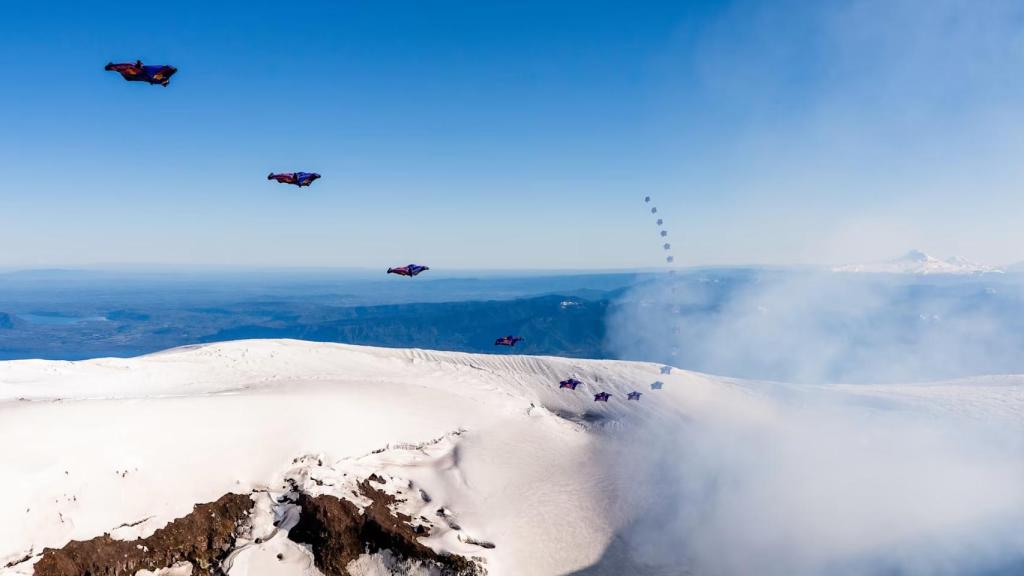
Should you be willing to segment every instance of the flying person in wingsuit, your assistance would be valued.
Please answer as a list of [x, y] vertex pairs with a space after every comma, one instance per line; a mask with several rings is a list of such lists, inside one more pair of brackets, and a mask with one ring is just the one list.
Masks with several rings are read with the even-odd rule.
[[152, 85], [160, 85], [165, 87], [169, 84], [170, 78], [178, 71], [175, 67], [167, 65], [145, 65], [138, 60], [134, 63], [109, 63], [103, 68], [107, 71], [117, 71], [126, 81], [133, 81], [146, 82]]
[[292, 173], [270, 173], [267, 177], [268, 180], [275, 180], [279, 183], [296, 185], [297, 187], [309, 186], [317, 179], [321, 178], [321, 175], [317, 173], [298, 172]]
[[391, 268], [388, 267], [387, 274], [395, 274], [400, 276], [413, 277], [421, 273], [430, 269], [429, 267], [415, 264], [407, 264], [409, 265]]
[[611, 396], [611, 394], [606, 392], [600, 392], [594, 395], [594, 402], [607, 402]]
[[650, 386], [652, 390], [659, 390], [663, 388], [664, 383], [660, 381], [654, 381]]
[[627, 400], [634, 400], [639, 401], [642, 394], [640, 392], [636, 391], [632, 391], [627, 394]]
[[570, 378], [559, 382], [559, 388], [567, 388], [573, 390], [575, 390], [582, 382], [574, 378]]
[[519, 342], [523, 340], [523, 337], [509, 335], [500, 337], [495, 341], [495, 346], [506, 346], [513, 347]]

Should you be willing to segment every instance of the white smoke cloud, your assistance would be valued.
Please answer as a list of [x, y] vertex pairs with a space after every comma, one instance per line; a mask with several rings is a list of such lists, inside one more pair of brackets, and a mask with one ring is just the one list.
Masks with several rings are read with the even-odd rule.
[[609, 346], [622, 357], [671, 362], [689, 369], [737, 377], [811, 383], [836, 382], [905, 382], [997, 373], [1024, 372], [1024, 359], [1018, 354], [1023, 345], [1020, 297], [1024, 289], [1012, 279], [930, 279], [926, 281], [874, 275], [764, 272], [752, 276], [721, 273], [702, 277], [692, 275], [638, 287], [615, 305], [609, 317]]
[[[616, 463], [635, 489], [621, 498], [637, 512], [593, 574], [797, 575], [1024, 575], [1024, 412], [1021, 387], [895, 386], [902, 382], [1024, 371], [1024, 311], [1021, 286], [1010, 279], [906, 279], [806, 273], [688, 275], [640, 286], [611, 308], [607, 343], [616, 354], [760, 382], [708, 385], [717, 402], [679, 422], [653, 421], [626, 439], [628, 459]], [[1024, 76], [1010, 72], [1024, 60], [1024, 13], [1021, 2], [870, 0], [765, 3], [740, 0], [722, 10], [719, 25], [701, 29], [680, 57], [689, 59], [668, 110], [679, 111], [678, 133], [704, 130], [701, 146], [683, 147], [678, 161], [686, 167], [678, 199], [661, 193], [658, 204], [687, 234], [672, 230], [677, 257], [694, 262], [843, 262], [885, 259], [914, 245], [1001, 263], [1020, 259], [1014, 223], [1003, 215], [1018, 212]], [[698, 391], [681, 390], [684, 402]]]
[[[609, 318], [609, 340], [624, 356], [643, 350], [660, 357], [703, 357], [708, 364], [747, 374], [785, 374], [813, 384], [749, 383], [711, 386], [716, 405], [681, 422], [652, 422], [627, 440], [646, 449], [630, 451], [632, 460], [617, 463], [637, 490], [631, 496], [637, 520], [620, 535], [633, 573], [719, 575], [893, 575], [1013, 574], [1024, 570], [1024, 425], [1018, 388], [1008, 387], [982, 401], [972, 387], [930, 387], [931, 396], [912, 386], [820, 385], [823, 374], [855, 375], [858, 380], [888, 379], [930, 372], [939, 361], [943, 370], [971, 369], [984, 363], [971, 339], [990, 343], [1004, 326], [984, 309], [952, 310], [959, 298], [920, 298], [912, 282], [834, 275], [774, 273], [733, 286], [672, 278], [638, 287], [622, 301]], [[954, 319], [944, 329], [917, 333], [914, 325], [881, 322], [875, 317], [895, 310]], [[675, 309], [684, 316], [680, 322], [669, 313]], [[684, 320], [698, 310], [696, 324]]]
[[775, 398], [764, 399], [775, 411], [772, 419], [743, 425], [706, 418], [677, 428], [645, 429], [642, 442], [656, 450], [635, 451], [637, 461], [626, 463], [636, 487], [650, 490], [656, 500], [624, 534], [637, 565], [683, 567], [693, 574], [739, 575], [898, 574], [983, 574], [1010, 566], [1024, 567], [1024, 470], [1021, 444], [983, 426], [921, 420], [910, 414], [862, 411], [841, 401], [819, 404], [812, 410], [780, 405]]

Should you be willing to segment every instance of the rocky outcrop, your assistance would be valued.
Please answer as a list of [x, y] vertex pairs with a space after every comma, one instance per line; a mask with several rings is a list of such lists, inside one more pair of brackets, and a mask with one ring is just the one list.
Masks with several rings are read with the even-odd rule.
[[405, 560], [415, 560], [431, 566], [447, 576], [472, 576], [484, 574], [483, 570], [469, 559], [453, 555], [442, 555], [419, 543], [418, 538], [427, 534], [427, 528], [413, 525], [410, 517], [393, 510], [396, 501], [395, 497], [371, 486], [373, 476], [359, 484], [360, 493], [372, 502], [361, 511], [353, 502], [329, 495], [310, 496], [304, 493], [299, 494], [297, 504], [303, 509], [299, 522], [288, 534], [290, 539], [310, 546], [318, 568], [327, 576], [348, 576], [347, 565], [365, 552], [371, 553], [388, 550], [394, 555]]
[[[434, 525], [422, 516], [415, 520], [401, 511], [409, 501], [388, 491], [389, 482], [375, 473], [363, 480], [352, 479], [352, 483], [337, 496], [320, 492], [325, 482], [311, 479], [313, 485], [304, 487], [293, 478], [285, 477], [285, 492], [275, 497], [228, 493], [214, 502], [195, 505], [191, 513], [171, 522], [148, 537], [134, 540], [118, 540], [107, 534], [85, 541], [73, 541], [61, 548], [45, 548], [34, 565], [34, 576], [137, 576], [141, 574], [189, 574], [193, 576], [222, 576], [239, 554], [262, 545], [282, 530], [291, 541], [308, 546], [314, 564], [327, 576], [348, 576], [353, 562], [377, 554], [397, 566], [426, 568], [429, 573], [445, 576], [484, 576], [483, 559], [436, 552], [419, 541], [429, 535]], [[449, 512], [442, 508], [437, 513], [453, 530], [459, 530]], [[468, 539], [460, 533], [459, 541], [493, 549], [490, 543]], [[258, 526], [268, 527], [272, 520], [273, 529], [269, 534], [253, 532]], [[174, 567], [173, 573], [160, 571]]]
[[191, 562], [193, 576], [208, 576], [220, 574], [220, 563], [233, 548], [239, 528], [248, 517], [254, 503], [248, 494], [226, 494], [214, 502], [196, 505], [191, 514], [173, 521], [163, 528], [157, 530], [149, 537], [132, 541], [114, 540], [108, 534], [86, 541], [73, 541], [59, 549], [46, 548], [34, 568], [34, 576], [130, 576], [141, 570], [156, 570], [184, 562]]

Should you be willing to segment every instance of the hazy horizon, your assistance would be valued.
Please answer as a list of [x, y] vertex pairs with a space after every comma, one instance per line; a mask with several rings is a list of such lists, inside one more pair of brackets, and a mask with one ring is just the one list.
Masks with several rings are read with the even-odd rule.
[[[452, 266], [443, 268], [432, 268], [430, 276], [421, 279], [477, 274], [496, 275], [546, 275], [631, 274], [635, 273], [650, 274], [672, 271], [691, 271], [705, 269], [740, 269], [825, 270], [844, 265], [882, 263], [900, 260], [911, 253], [922, 252], [931, 257], [943, 260], [964, 257], [958, 254], [937, 254], [912, 248], [877, 260], [788, 263], [760, 263], [739, 261], [714, 264], [660, 265], [609, 267], [524, 267], [520, 268]], [[0, 266], [0, 274], [24, 272], [77, 272], [153, 274], [162, 273], [325, 273], [346, 273], [377, 276], [386, 271], [387, 267], [407, 263], [403, 261], [395, 261], [383, 267], [336, 265], [292, 265], [284, 263], [273, 265], [259, 265], [224, 263], [170, 263], [148, 262], [60, 264], [44, 265]], [[971, 262], [999, 268], [1009, 268], [1024, 264], [1024, 260], [996, 262], [967, 259]]]

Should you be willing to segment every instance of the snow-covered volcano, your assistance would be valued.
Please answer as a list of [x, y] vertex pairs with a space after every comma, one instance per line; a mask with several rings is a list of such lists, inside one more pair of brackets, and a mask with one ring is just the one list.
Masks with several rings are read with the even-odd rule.
[[[81, 362], [19, 361], [0, 363], [0, 574], [67, 573], [93, 543], [61, 556], [50, 550], [109, 534], [103, 545], [135, 555], [115, 573], [201, 574], [208, 566], [142, 564], [172, 530], [156, 531], [186, 516], [209, 527], [241, 505], [245, 519], [227, 527], [237, 533], [214, 551], [229, 575], [440, 573], [422, 555], [465, 559], [490, 575], [715, 573], [816, 574], [827, 568], [855, 570], [866, 562], [900, 562], [918, 546], [943, 567], [965, 561], [998, 564], [1024, 557], [1024, 544], [1017, 529], [1024, 514], [1024, 463], [1018, 459], [1024, 411], [1024, 378], [1014, 377], [909, 386], [793, 386], [720, 379], [645, 363], [374, 348], [266, 339], [189, 347], [132, 359], [101, 359]], [[326, 534], [337, 508], [352, 514], [394, 516], [394, 532], [342, 567], [322, 565], [330, 543], [309, 544], [295, 533]], [[382, 541], [422, 551], [403, 563]], [[558, 382], [573, 376], [584, 383], [575, 390], [559, 388]], [[946, 538], [955, 538], [965, 555], [949, 556]], [[612, 394], [608, 403], [593, 401], [597, 391]], [[644, 393], [639, 401], [625, 399], [631, 390]]]
[[952, 257], [945, 259], [937, 258], [918, 250], [912, 250], [903, 256], [892, 260], [870, 263], [845, 265], [833, 268], [833, 271], [840, 272], [883, 273], [898, 274], [960, 274], [999, 273], [1004, 272], [1000, 268], [976, 263], [959, 257]]

